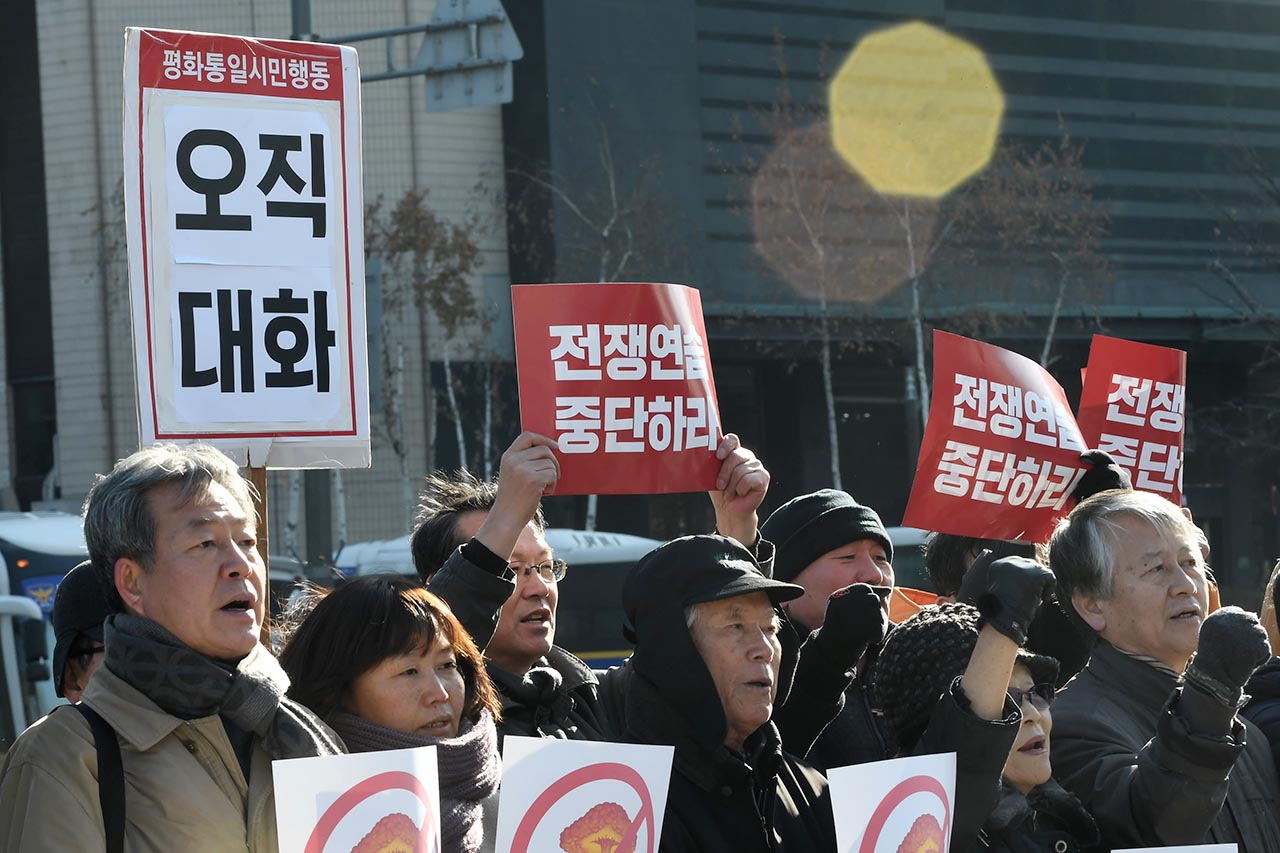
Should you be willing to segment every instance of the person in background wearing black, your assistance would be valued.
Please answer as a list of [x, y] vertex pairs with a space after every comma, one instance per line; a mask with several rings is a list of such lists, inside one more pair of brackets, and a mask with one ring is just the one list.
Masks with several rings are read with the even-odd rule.
[[89, 561], [84, 561], [67, 573], [58, 586], [52, 610], [52, 622], [56, 641], [52, 662], [55, 693], [73, 704], [77, 704], [93, 673], [101, 664], [104, 656], [103, 623], [111, 611], [101, 579], [95, 574]]

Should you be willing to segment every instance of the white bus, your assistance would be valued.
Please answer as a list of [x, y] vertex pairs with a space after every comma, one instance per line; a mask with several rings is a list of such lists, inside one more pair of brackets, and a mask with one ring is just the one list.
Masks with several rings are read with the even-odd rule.
[[[557, 558], [565, 561], [569, 567], [557, 608], [556, 643], [586, 660], [597, 669], [620, 663], [630, 652], [621, 632], [623, 621], [621, 590], [626, 573], [647, 553], [662, 544], [659, 540], [619, 533], [591, 532], [560, 528], [547, 528], [545, 535]], [[345, 547], [336, 560], [338, 572], [347, 578], [381, 572], [416, 575], [407, 535], [397, 539], [356, 543]]]

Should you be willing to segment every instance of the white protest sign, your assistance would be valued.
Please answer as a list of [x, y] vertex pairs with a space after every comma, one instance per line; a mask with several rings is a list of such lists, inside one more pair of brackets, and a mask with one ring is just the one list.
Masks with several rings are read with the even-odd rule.
[[1111, 853], [1239, 853], [1239, 848], [1234, 844], [1181, 844], [1176, 847], [1127, 847], [1123, 849], [1117, 848]]
[[1154, 847], [1115, 849], [1112, 853], [1238, 853], [1238, 845], [1231, 843], [1227, 844], [1191, 845], [1160, 847]]
[[955, 779], [955, 753], [889, 760], [833, 769], [828, 772], [839, 853], [891, 853], [925, 851], [948, 853], [953, 818]]
[[126, 35], [124, 148], [126, 209], [134, 344], [142, 442], [209, 440], [242, 464], [273, 467], [356, 467], [370, 465], [364, 286], [358, 68], [354, 48], [319, 44], [131, 28]]
[[511, 853], [539, 853], [564, 850], [568, 853], [593, 853], [599, 849], [619, 853], [656, 853], [665, 807], [674, 750], [668, 746], [584, 742], [508, 736], [503, 743], [503, 773], [496, 840], [498, 850]]
[[389, 850], [407, 850], [440, 853], [439, 801], [435, 747], [420, 748], [273, 761], [273, 773], [280, 853], [378, 853]]

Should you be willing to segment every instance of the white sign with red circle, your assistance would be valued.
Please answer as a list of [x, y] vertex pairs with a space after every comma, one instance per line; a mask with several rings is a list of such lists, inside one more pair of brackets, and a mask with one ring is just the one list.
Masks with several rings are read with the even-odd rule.
[[837, 850], [841, 853], [948, 853], [954, 809], [955, 777], [955, 753], [947, 753], [889, 760], [833, 769], [828, 772], [837, 836]]
[[386, 850], [408, 850], [441, 853], [437, 766], [435, 747], [420, 748], [274, 761], [273, 767], [279, 848], [282, 853], [374, 853]]

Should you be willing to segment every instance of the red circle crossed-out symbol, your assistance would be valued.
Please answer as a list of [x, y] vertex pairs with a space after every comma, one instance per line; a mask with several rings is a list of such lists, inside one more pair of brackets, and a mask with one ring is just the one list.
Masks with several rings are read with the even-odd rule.
[[400, 771], [389, 771], [374, 775], [358, 783], [346, 791], [326, 810], [317, 823], [304, 848], [304, 853], [323, 853], [325, 847], [340, 821], [358, 805], [378, 793], [391, 790], [406, 790], [416, 795], [426, 807], [426, 815], [419, 834], [418, 842], [424, 849], [427, 839], [435, 840], [435, 819], [436, 810], [433, 806], [429, 792], [419, 779], [411, 773]]
[[944, 818], [942, 824], [943, 839], [950, 838], [950, 807], [946, 790], [936, 778], [922, 775], [908, 778], [892, 788], [874, 811], [863, 838], [859, 853], [873, 853], [889, 818], [897, 807], [908, 797], [917, 793], [929, 793], [937, 797], [942, 803]]
[[618, 851], [634, 845], [640, 828], [647, 825], [648, 829], [646, 853], [654, 853], [656, 841], [655, 820], [651, 795], [642, 776], [632, 768], [619, 763], [605, 762], [586, 766], [575, 770], [553, 783], [535, 799], [517, 827], [513, 840], [511, 853], [527, 853], [535, 830], [551, 808], [573, 790], [595, 781], [618, 781], [630, 786], [640, 798], [640, 807], [634, 819], [617, 846]]

